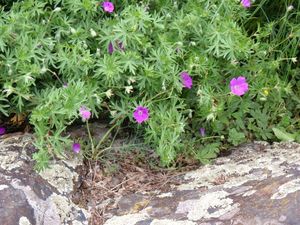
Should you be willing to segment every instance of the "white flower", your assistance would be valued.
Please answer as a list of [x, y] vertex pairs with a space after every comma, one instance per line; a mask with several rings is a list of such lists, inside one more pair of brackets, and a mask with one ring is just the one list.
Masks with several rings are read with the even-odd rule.
[[117, 111], [110, 111], [111, 116], [114, 117], [117, 113]]
[[125, 93], [129, 94], [133, 92], [133, 87], [131, 86], [125, 86]]
[[291, 62], [296, 63], [297, 61], [297, 57], [294, 57], [290, 59], [293, 61]]
[[113, 96], [112, 90], [110, 89], [105, 92], [105, 93], [108, 99], [109, 98], [110, 100], [111, 96]]
[[190, 44], [192, 46], [196, 46], [196, 43], [193, 41], [191, 41]]
[[47, 72], [47, 68], [44, 66], [43, 66], [40, 72], [43, 74]]
[[287, 10], [288, 12], [294, 9], [293, 5], [289, 5], [287, 8]]
[[91, 36], [93, 37], [97, 36], [97, 33], [95, 32], [96, 31], [91, 28], [90, 31]]
[[183, 46], [183, 43], [181, 42], [177, 42], [178, 47], [179, 46]]
[[87, 49], [88, 47], [88, 46], [85, 41], [83, 44], [84, 49]]
[[96, 55], [100, 56], [100, 49], [98, 47], [96, 50]]
[[130, 86], [131, 83], [135, 83], [136, 81], [133, 77], [129, 77], [129, 80], [128, 78], [127, 82]]
[[70, 30], [71, 33], [74, 34], [76, 33], [76, 30], [75, 29], [71, 27]]

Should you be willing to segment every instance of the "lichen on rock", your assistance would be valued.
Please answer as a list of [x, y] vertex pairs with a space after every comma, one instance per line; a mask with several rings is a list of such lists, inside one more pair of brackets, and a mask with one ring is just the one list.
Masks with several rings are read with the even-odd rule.
[[187, 218], [192, 221], [197, 221], [203, 219], [217, 218], [225, 214], [238, 208], [238, 203], [234, 204], [233, 200], [228, 197], [229, 193], [222, 191], [216, 191], [214, 192], [210, 192], [205, 194], [198, 199], [188, 200], [183, 202], [179, 202], [179, 204], [175, 213], [187, 213]]
[[[143, 193], [145, 194], [138, 193], [134, 195], [124, 196], [122, 202], [127, 202], [126, 206], [122, 207], [115, 211], [115, 215], [104, 224], [106, 225], [123, 225], [133, 217], [131, 225], [168, 225], [195, 224], [208, 225], [217, 224], [221, 225], [234, 224], [254, 225], [259, 224], [278, 224], [282, 225], [299, 224], [300, 218], [299, 210], [300, 200], [300, 145], [296, 143], [274, 143], [272, 146], [265, 142], [254, 142], [237, 147], [230, 156], [218, 158], [210, 165], [203, 166], [196, 170], [185, 174], [181, 180], [181, 184], [177, 186], [165, 193], [162, 193], [158, 190], [151, 192], [152, 194]], [[141, 211], [136, 211], [134, 215], [129, 213], [135, 204], [137, 196], [139, 196], [139, 201], [149, 201], [146, 208], [142, 208]]]
[[32, 135], [26, 135], [11, 136], [6, 139], [0, 139], [0, 200], [1, 204], [0, 217], [1, 224], [18, 225], [31, 225], [35, 224], [52, 225], [88, 225], [89, 213], [85, 210], [74, 204], [70, 198], [70, 194], [77, 179], [78, 175], [75, 171], [76, 166], [70, 168], [66, 162], [50, 162], [51, 168], [39, 173], [33, 169], [34, 163], [32, 159], [32, 154], [35, 150], [32, 144], [33, 140]]

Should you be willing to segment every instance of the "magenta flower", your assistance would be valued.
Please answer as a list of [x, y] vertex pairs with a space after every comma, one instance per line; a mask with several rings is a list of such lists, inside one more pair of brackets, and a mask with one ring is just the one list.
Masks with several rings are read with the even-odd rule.
[[6, 131], [5, 127], [0, 127], [0, 135], [4, 135], [6, 132]]
[[81, 146], [80, 145], [79, 143], [73, 143], [72, 148], [74, 153], [78, 154], [80, 151]]
[[84, 121], [89, 119], [91, 115], [91, 113], [86, 107], [82, 106], [83, 107], [80, 107], [79, 111], [81, 116], [83, 120]]
[[245, 77], [240, 76], [236, 78], [234, 78], [230, 81], [230, 85], [231, 93], [235, 94], [233, 95], [241, 96], [245, 94], [248, 91], [249, 87], [248, 89], [248, 84]]
[[140, 124], [141, 123], [148, 120], [149, 116], [149, 110], [145, 107], [141, 106], [138, 106], [133, 113], [133, 116], [134, 118], [137, 122], [138, 123]]
[[68, 83], [66, 81], [63, 85], [64, 88], [67, 88], [68, 87]]
[[183, 72], [179, 75], [181, 75], [182, 83], [184, 87], [190, 89], [192, 88], [192, 83], [193, 85], [192, 79], [188, 73], [187, 72]]
[[200, 130], [200, 134], [203, 138], [205, 135], [205, 128], [200, 128], [199, 132]]
[[106, 12], [111, 13], [114, 11], [114, 4], [112, 2], [106, 1], [102, 3], [103, 10]]
[[248, 8], [251, 7], [251, 0], [241, 0], [241, 4], [242, 4], [244, 8]]

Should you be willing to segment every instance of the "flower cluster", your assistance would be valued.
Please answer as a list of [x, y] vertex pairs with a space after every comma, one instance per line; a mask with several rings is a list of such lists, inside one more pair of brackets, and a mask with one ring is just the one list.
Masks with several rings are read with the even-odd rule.
[[[244, 95], [248, 90], [248, 85], [245, 78], [243, 77], [239, 77], [237, 78], [233, 78], [230, 83], [231, 93], [232, 93], [239, 96]], [[141, 123], [148, 120], [149, 118], [149, 111], [148, 107], [138, 106], [133, 113], [133, 116], [137, 123]], [[193, 80], [189, 73], [185, 71], [184, 71], [180, 73], [181, 81], [184, 88], [191, 89], [193, 85]], [[112, 2], [106, 1], [102, 3], [103, 10], [106, 12], [111, 13], [114, 11], [114, 5]], [[90, 117], [90, 112], [85, 110], [86, 109], [81, 109], [80, 113], [84, 121]], [[112, 54], [115, 50], [114, 46], [112, 42], [109, 42], [108, 47], [108, 54]], [[241, 0], [241, 4], [246, 8], [250, 7], [251, 5], [251, 1], [249, 0]], [[125, 50], [122, 42], [117, 41], [116, 44], [121, 51]], [[204, 128], [200, 129], [201, 136], [204, 136]]]
[[[231, 79], [230, 83], [230, 87], [231, 93], [235, 95], [240, 96], [244, 95], [249, 89], [248, 84], [245, 77], [239, 75], [239, 77]], [[138, 105], [134, 110], [132, 115], [136, 122], [140, 124], [148, 120], [150, 116], [149, 110], [146, 106]], [[192, 89], [193, 85], [193, 79], [191, 75], [186, 71], [182, 71], [179, 75], [181, 81], [182, 87], [188, 89]], [[113, 54], [117, 50], [121, 51], [125, 51], [124, 44], [120, 41], [113, 41], [115, 42], [109, 41], [107, 49], [108, 54]], [[79, 108], [79, 113], [83, 121], [88, 121], [91, 116], [91, 112], [84, 106]], [[114, 4], [108, 1], [104, 1], [102, 4], [103, 11], [109, 13], [113, 13], [115, 9]], [[73, 143], [72, 149], [75, 154], [80, 152], [81, 147], [79, 143]], [[242, 7], [248, 8], [252, 5], [250, 0], [241, 0]], [[201, 137], [206, 137], [206, 132], [204, 126], [199, 129], [199, 133]], [[126, 93], [130, 93], [132, 90], [132, 86], [128, 86], [124, 88]], [[110, 98], [112, 94], [110, 88], [106, 93], [107, 97]], [[95, 31], [91, 30], [92, 37], [97, 35]], [[62, 86], [68, 87], [67, 82]], [[1, 135], [1, 129], [0, 132]]]

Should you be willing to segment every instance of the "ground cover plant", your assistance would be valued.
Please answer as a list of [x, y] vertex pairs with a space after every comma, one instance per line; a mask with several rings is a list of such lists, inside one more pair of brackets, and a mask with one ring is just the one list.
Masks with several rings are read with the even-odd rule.
[[[194, 158], [205, 164], [217, 156], [221, 150], [251, 140], [282, 141], [300, 141], [299, 124], [300, 95], [299, 74], [300, 18], [300, 2], [289, 0], [241, 0], [185, 0], [181, 1], [165, 0], [124, 0], [106, 1], [84, 0], [47, 0], [41, 1], [26, 0], [5, 2], [1, 0], [0, 35], [0, 83], [1, 87], [0, 110], [3, 118], [15, 114], [28, 116], [36, 135], [35, 145], [39, 151], [34, 155], [38, 170], [46, 167], [50, 157], [63, 157], [66, 151], [83, 152], [87, 158], [96, 159], [107, 149], [106, 141], [110, 133], [116, 134], [118, 129], [125, 124], [143, 137], [145, 143], [153, 147], [159, 156], [163, 166], [172, 166], [178, 155]], [[111, 127], [106, 135], [96, 143], [89, 129], [88, 122], [101, 116], [110, 119]], [[78, 121], [86, 124], [89, 141], [73, 140], [64, 134], [67, 127]], [[1, 127], [1, 134], [5, 132], [5, 127]]]

